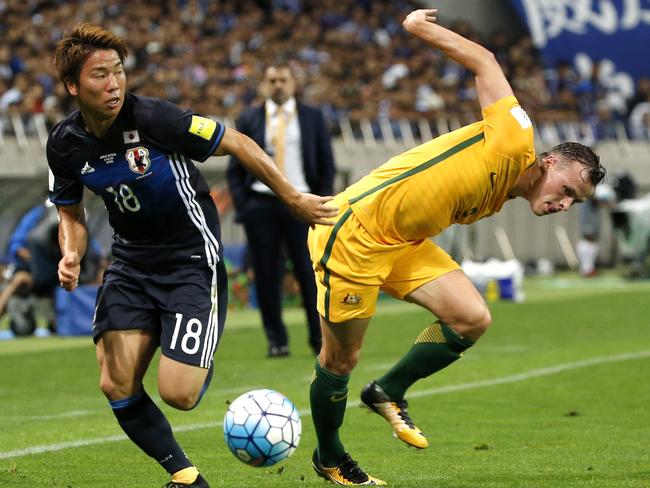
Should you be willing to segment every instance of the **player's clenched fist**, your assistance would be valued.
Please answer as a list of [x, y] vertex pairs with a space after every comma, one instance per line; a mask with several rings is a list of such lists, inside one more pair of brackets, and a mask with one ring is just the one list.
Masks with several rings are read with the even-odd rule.
[[65, 254], [59, 263], [58, 270], [59, 281], [62, 287], [67, 291], [73, 291], [78, 285], [80, 270], [80, 256], [75, 252]]
[[404, 28], [408, 31], [419, 22], [424, 22], [435, 23], [437, 19], [437, 9], [418, 9], [408, 14], [402, 24]]

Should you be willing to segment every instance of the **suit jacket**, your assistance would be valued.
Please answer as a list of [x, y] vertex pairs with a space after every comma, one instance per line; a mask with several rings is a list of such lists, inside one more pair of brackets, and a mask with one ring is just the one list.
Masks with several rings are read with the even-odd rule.
[[[335, 166], [330, 138], [322, 113], [320, 109], [297, 102], [296, 106], [300, 132], [304, 174], [310, 193], [323, 196], [332, 194], [335, 171]], [[227, 180], [236, 210], [236, 220], [240, 221], [252, 191], [251, 187], [256, 178], [248, 172], [238, 159], [233, 156], [230, 160], [227, 171]], [[265, 105], [249, 108], [241, 114], [236, 123], [237, 130], [250, 137], [261, 147], [265, 148], [265, 134], [266, 116]]]

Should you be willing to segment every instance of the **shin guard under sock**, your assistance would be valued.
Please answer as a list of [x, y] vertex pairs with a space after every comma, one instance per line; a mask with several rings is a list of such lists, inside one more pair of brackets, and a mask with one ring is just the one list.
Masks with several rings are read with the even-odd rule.
[[349, 375], [341, 376], [322, 368], [317, 359], [310, 389], [310, 399], [312, 418], [315, 428], [318, 441], [318, 454], [320, 462], [323, 466], [330, 467], [336, 466], [346, 452], [339, 438], [339, 429], [343, 422], [347, 401]]
[[130, 397], [119, 400], [109, 401], [114, 414], [123, 430], [127, 435], [141, 450], [154, 459], [169, 473], [173, 474], [192, 465], [192, 464], [174, 438], [171, 427], [165, 416], [150, 398], [144, 390]]
[[462, 337], [447, 325], [438, 321], [420, 334], [412, 347], [388, 373], [376, 381], [392, 400], [402, 399], [407, 389], [417, 380], [428, 376], [444, 368], [461, 357], [462, 352], [473, 345], [474, 341]]

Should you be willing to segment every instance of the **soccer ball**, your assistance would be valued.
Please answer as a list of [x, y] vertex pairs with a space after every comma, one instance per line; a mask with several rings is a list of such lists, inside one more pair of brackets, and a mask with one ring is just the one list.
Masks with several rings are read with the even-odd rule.
[[240, 396], [230, 404], [226, 413], [223, 424], [225, 441], [230, 450], [238, 459], [247, 464], [256, 467], [272, 465], [289, 457], [298, 446], [301, 434], [301, 421], [297, 410], [291, 401], [278, 392], [268, 389], [248, 391]]

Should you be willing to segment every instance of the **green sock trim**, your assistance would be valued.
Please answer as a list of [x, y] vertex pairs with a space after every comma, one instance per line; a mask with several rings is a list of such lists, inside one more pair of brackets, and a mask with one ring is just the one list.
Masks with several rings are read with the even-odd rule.
[[312, 416], [318, 442], [318, 456], [322, 465], [328, 467], [336, 466], [345, 453], [345, 449], [339, 437], [339, 429], [343, 423], [347, 402], [349, 375], [338, 375], [321, 367], [317, 359], [310, 389], [310, 400]]
[[441, 329], [450, 348], [455, 351], [459, 353], [464, 351], [475, 344], [475, 341], [461, 336], [445, 323], [440, 321]]
[[334, 389], [341, 388], [347, 388], [348, 382], [349, 384], [350, 375], [338, 375], [328, 370], [323, 368], [317, 357], [315, 364], [315, 372], [317, 376], [321, 377], [323, 382], [328, 386]]
[[379, 385], [392, 400], [402, 400], [408, 388], [419, 379], [425, 378], [449, 365], [461, 357], [462, 352], [473, 345], [475, 341], [461, 337], [447, 325], [439, 321], [419, 335], [411, 349], [382, 377], [376, 380]]

